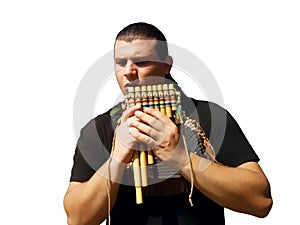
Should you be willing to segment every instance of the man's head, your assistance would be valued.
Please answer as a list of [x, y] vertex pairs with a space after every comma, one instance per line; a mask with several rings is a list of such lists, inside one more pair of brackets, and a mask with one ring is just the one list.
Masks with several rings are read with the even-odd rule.
[[135, 23], [129, 25], [119, 32], [116, 38], [114, 54], [115, 72], [118, 83], [123, 93], [126, 93], [126, 87], [134, 81], [138, 84], [143, 85], [156, 82], [153, 79], [149, 80], [149, 78], [165, 77], [165, 75], [169, 74], [172, 66], [172, 59], [168, 54], [168, 48], [166, 39], [162, 32], [153, 25], [145, 23]]

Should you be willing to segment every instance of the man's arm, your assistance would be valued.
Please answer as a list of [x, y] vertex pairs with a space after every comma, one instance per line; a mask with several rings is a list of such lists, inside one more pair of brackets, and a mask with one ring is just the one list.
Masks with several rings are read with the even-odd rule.
[[[111, 209], [115, 202], [117, 194], [119, 187], [119, 182], [110, 181], [110, 188], [108, 189], [108, 181], [105, 174], [108, 168], [108, 160], [88, 181], [84, 182], [72, 182], [71, 181], [64, 198], [64, 205], [69, 225], [98, 225], [107, 218], [108, 214], [108, 190], [110, 191], [110, 197]], [[113, 160], [110, 165], [111, 170], [111, 178], [116, 181], [120, 179], [122, 175], [125, 167]]]
[[[225, 207], [236, 211], [245, 213], [260, 217], [265, 217], [269, 212], [272, 205], [272, 201], [269, 182], [257, 162], [250, 162], [244, 163], [236, 167], [232, 167], [224, 166], [214, 162], [205, 162], [206, 159], [191, 153], [192, 172], [189, 164], [187, 154], [179, 134], [178, 129], [171, 120], [161, 113], [152, 109], [147, 109], [145, 113], [137, 111], [135, 114], [139, 119], [129, 124], [140, 131], [132, 134], [137, 139], [151, 145], [156, 156], [161, 160], [165, 162], [170, 166], [179, 170], [182, 176], [191, 182], [191, 173], [193, 173], [194, 183], [199, 190], [215, 202]], [[202, 165], [209, 165], [204, 171]]]
[[[194, 186], [197, 188], [208, 197], [217, 203], [232, 210], [253, 215], [259, 217], [263, 217], [267, 216], [272, 206], [272, 201], [269, 182], [257, 162], [250, 162], [244, 163], [237, 167], [227, 167], [214, 162], [204, 171], [200, 170], [200, 164], [202, 160], [206, 160], [194, 154], [191, 154], [191, 163], [194, 176]], [[190, 181], [191, 181], [191, 173], [189, 164], [187, 164], [180, 170], [180, 174]]]
[[106, 219], [108, 215], [108, 189], [110, 192], [110, 210], [111, 210], [115, 202], [122, 177], [127, 164], [131, 161], [134, 147], [136, 143], [136, 139], [131, 136], [132, 129], [128, 127], [128, 123], [137, 119], [136, 117], [132, 116], [134, 111], [141, 108], [139, 106], [135, 106], [123, 112], [121, 125], [117, 128], [116, 135], [114, 142], [114, 148], [111, 155], [112, 159], [111, 162], [107, 161], [101, 167], [88, 181], [80, 183], [81, 182], [71, 182], [67, 190], [64, 200], [64, 205], [68, 220], [69, 225], [97, 225]]

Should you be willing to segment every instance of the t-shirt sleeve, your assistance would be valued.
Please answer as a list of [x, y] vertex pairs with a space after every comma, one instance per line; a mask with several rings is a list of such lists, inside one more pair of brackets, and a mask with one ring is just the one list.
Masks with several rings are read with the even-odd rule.
[[216, 155], [216, 160], [221, 163], [225, 165], [235, 167], [242, 164], [246, 162], [253, 161], [258, 162], [259, 159], [236, 120], [233, 117], [227, 110], [220, 106], [214, 103], [210, 102], [200, 101], [197, 106], [197, 109], [199, 116], [200, 125], [204, 128], [206, 135], [209, 139], [211, 143], [214, 148]]
[[235, 167], [242, 164], [246, 162], [253, 161], [258, 162], [259, 158], [257, 155], [240, 127], [237, 122], [229, 112], [225, 110], [226, 116], [226, 122], [225, 127], [224, 138], [217, 155], [217, 160], [221, 163], [226, 165]]
[[73, 181], [80, 182], [84, 182], [88, 180], [92, 177], [95, 172], [95, 170], [86, 162], [77, 146], [75, 152], [73, 159], [73, 166], [71, 172], [70, 182]]
[[84, 182], [90, 179], [93, 175], [109, 157], [109, 153], [103, 144], [103, 139], [100, 138], [98, 130], [99, 122], [99, 120], [93, 119], [81, 130], [79, 139], [78, 140], [73, 159], [73, 168], [72, 166], [70, 181]]

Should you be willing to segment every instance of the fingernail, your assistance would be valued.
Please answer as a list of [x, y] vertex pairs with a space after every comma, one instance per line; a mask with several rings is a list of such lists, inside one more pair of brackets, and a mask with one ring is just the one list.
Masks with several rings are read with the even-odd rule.
[[135, 111], [135, 115], [138, 116], [142, 116], [143, 114], [143, 112], [139, 111]]

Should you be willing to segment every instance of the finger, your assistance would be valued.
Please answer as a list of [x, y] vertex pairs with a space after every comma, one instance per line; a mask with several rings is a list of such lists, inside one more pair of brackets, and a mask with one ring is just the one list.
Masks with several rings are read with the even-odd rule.
[[136, 144], [137, 140], [133, 135], [134, 133], [138, 133], [139, 131], [139, 130], [133, 127], [129, 127], [124, 125], [121, 125], [118, 129], [117, 131], [116, 138], [122, 146], [128, 149], [130, 149], [137, 150], [133, 147], [135, 147], [135, 142]]
[[139, 121], [140, 120], [134, 120], [130, 121], [128, 125], [129, 127], [133, 127], [137, 129], [141, 132], [148, 136], [152, 137], [153, 139], [157, 140], [161, 134], [162, 133], [158, 132], [150, 126], [144, 123]]
[[144, 134], [140, 132], [133, 132], [132, 135], [137, 141], [145, 143], [145, 144], [151, 148], [156, 148], [154, 147], [158, 146], [158, 144], [155, 139], [150, 136]]
[[133, 106], [125, 110], [122, 115], [122, 120], [120, 121], [124, 122], [129, 118], [134, 115], [134, 113], [135, 111], [140, 109], [141, 107], [140, 105], [137, 105]]
[[169, 117], [168, 117], [163, 113], [158, 110], [150, 108], [144, 108], [144, 112], [149, 115], [151, 115], [151, 116], [156, 118], [162, 121], [163, 123], [171, 121], [169, 119]]
[[138, 132], [138, 129], [134, 127], [129, 125], [130, 124], [134, 122], [134, 121], [138, 121], [139, 119], [137, 117], [133, 116], [133, 117], [128, 118], [128, 120], [123, 123], [122, 122], [117, 131], [117, 135], [125, 137], [129, 135], [131, 135], [132, 132]]
[[163, 130], [164, 128], [164, 123], [157, 118], [153, 116], [138, 110], [134, 112], [134, 115], [142, 121], [143, 123], [148, 124], [154, 129], [157, 131]]
[[124, 122], [129, 126], [130, 126], [130, 124], [134, 121], [139, 121], [141, 120], [137, 117], [133, 115], [132, 117], [131, 115], [131, 117], [127, 119], [128, 120]]
[[[171, 119], [163, 113], [155, 109], [149, 108], [144, 108], [144, 113], [146, 114], [140, 114], [139, 116], [144, 119], [147, 120], [147, 119], [151, 121], [148, 121], [148, 123], [155, 121], [150, 119], [150, 118], [154, 118], [160, 121], [164, 124], [168, 126], [173, 123]], [[151, 117], [149, 117], [145, 116], [147, 115]], [[136, 112], [138, 112], [137, 110]]]

